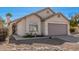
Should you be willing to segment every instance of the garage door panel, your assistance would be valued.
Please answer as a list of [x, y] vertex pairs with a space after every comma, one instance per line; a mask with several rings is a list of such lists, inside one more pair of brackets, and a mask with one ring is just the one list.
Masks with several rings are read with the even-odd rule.
[[66, 35], [67, 33], [67, 25], [65, 24], [56, 24], [48, 23], [48, 35]]

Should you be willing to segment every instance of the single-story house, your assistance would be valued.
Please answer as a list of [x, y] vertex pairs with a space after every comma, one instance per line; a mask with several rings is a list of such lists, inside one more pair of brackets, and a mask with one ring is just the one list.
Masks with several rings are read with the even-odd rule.
[[51, 10], [51, 8], [46, 8], [42, 10], [35, 13], [33, 13], [29, 15], [27, 15], [18, 19], [13, 22], [15, 26], [15, 29], [13, 30], [17, 35], [22, 36], [23, 36], [29, 33], [40, 35], [69, 35], [70, 34], [69, 29], [70, 29], [69, 26], [69, 22], [67, 18], [62, 14], [60, 13], [56, 13]]

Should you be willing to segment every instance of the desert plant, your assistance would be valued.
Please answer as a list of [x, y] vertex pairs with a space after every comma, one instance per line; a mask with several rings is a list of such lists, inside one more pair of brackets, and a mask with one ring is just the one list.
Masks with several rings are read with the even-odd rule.
[[75, 32], [75, 28], [70, 28], [70, 31], [71, 33]]

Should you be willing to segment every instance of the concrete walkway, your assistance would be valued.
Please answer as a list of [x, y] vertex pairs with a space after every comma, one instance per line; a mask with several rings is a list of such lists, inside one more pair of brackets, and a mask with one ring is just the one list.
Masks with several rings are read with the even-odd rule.
[[49, 39], [49, 37], [37, 37], [29, 38], [25, 38], [15, 35], [12, 36], [17, 40], [23, 40], [34, 39]]
[[63, 43], [67, 41], [63, 40], [62, 40], [58, 38], [49, 39], [48, 37], [42, 37], [38, 38], [40, 37], [30, 38], [25, 38], [19, 37], [15, 35], [13, 35], [10, 39], [11, 44], [12, 42], [18, 44], [29, 44], [38, 43], [43, 44], [41, 43], [46, 44], [59, 45], [63, 44]]

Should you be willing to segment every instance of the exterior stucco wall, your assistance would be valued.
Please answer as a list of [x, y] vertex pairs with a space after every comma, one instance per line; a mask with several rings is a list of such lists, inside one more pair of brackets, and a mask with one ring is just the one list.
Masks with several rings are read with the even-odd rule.
[[45, 10], [38, 13], [36, 13], [44, 19], [47, 17], [48, 17], [54, 14], [53, 12], [48, 9]]
[[41, 28], [42, 36], [45, 32], [45, 22], [41, 22]]
[[68, 21], [68, 30], [67, 28], [68, 32], [68, 35], [70, 35], [70, 23]]
[[40, 35], [41, 33], [41, 22], [40, 18], [35, 15], [32, 15], [26, 18], [26, 29], [25, 33], [29, 33], [29, 26], [30, 24], [34, 24], [38, 25], [38, 30], [37, 34]]
[[21, 36], [25, 35], [25, 19], [21, 19], [23, 20], [17, 24], [17, 30], [16, 31], [17, 35]]
[[61, 24], [67, 24], [68, 26], [67, 31], [68, 29], [68, 35], [70, 33], [69, 30], [69, 23], [65, 18], [61, 16], [59, 18], [56, 14], [56, 16], [54, 16], [46, 20], [44, 24], [45, 25], [44, 28], [45, 26], [44, 35], [48, 35], [48, 23]]
[[17, 25], [17, 30], [16, 31], [17, 35], [22, 36], [23, 36], [27, 33], [31, 33], [29, 31], [29, 25], [32, 24], [37, 24], [38, 26], [38, 30], [37, 34], [40, 35], [41, 35], [41, 22], [40, 18], [35, 15], [31, 15], [27, 17], [23, 19], [22, 18], [22, 22], [21, 20]]

